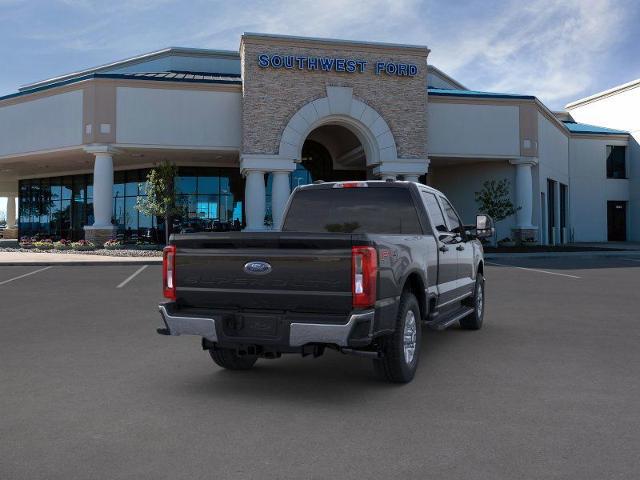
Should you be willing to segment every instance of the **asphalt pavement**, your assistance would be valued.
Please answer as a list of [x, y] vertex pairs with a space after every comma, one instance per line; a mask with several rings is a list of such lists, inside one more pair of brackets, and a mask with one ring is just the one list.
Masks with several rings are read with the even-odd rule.
[[337, 478], [462, 479], [633, 479], [640, 474], [640, 258], [564, 258], [546, 259], [500, 259], [487, 266], [487, 306], [484, 329], [475, 333], [457, 328], [424, 334], [419, 370], [411, 385], [388, 385], [374, 377], [369, 360], [331, 352], [318, 359], [286, 356], [278, 360], [259, 360], [253, 371], [229, 373], [214, 365], [196, 337], [159, 337], [160, 267], [156, 265], [54, 266], [0, 266], [0, 479], [280, 479]]

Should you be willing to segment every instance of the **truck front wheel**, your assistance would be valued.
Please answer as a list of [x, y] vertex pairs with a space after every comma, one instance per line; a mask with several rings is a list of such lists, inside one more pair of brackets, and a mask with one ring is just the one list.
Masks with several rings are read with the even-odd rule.
[[251, 369], [257, 360], [257, 356], [253, 355], [246, 355], [240, 356], [235, 350], [229, 349], [224, 349], [214, 347], [208, 350], [211, 357], [218, 366], [231, 370], [246, 370]]
[[391, 382], [398, 383], [408, 383], [413, 379], [418, 363], [421, 344], [421, 317], [418, 303], [414, 295], [409, 292], [404, 292], [400, 301], [395, 331], [392, 335], [386, 336], [381, 339], [381, 349], [382, 358], [373, 360], [374, 369], [378, 376]]

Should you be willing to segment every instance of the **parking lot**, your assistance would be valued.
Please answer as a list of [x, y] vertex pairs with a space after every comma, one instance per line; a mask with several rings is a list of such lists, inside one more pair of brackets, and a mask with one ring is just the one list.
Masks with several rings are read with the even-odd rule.
[[369, 360], [331, 352], [318, 359], [287, 356], [277, 360], [260, 360], [252, 372], [229, 372], [216, 367], [194, 337], [161, 337], [154, 332], [161, 324], [156, 306], [160, 298], [160, 266], [0, 266], [0, 478], [6, 479], [351, 478], [594, 479], [637, 478], [640, 471], [640, 256], [618, 257], [495, 260], [487, 268], [487, 307], [483, 331], [451, 330], [425, 333], [420, 367], [413, 383], [399, 387], [375, 379]]

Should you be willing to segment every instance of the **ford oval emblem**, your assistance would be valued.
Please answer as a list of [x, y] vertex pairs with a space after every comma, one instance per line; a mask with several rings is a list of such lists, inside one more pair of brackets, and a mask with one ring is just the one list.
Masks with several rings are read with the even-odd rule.
[[247, 273], [257, 275], [262, 275], [270, 273], [272, 271], [272, 267], [269, 263], [262, 261], [249, 261], [244, 266], [244, 271]]

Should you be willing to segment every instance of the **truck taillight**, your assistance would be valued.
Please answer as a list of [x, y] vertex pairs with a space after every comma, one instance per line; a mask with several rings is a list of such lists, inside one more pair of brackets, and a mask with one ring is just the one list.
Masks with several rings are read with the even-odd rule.
[[164, 297], [175, 301], [177, 297], [176, 294], [175, 271], [175, 266], [176, 246], [170, 245], [163, 248], [163, 295]]
[[375, 248], [363, 246], [352, 247], [352, 284], [353, 308], [365, 308], [375, 306], [376, 296], [377, 268], [377, 254]]

